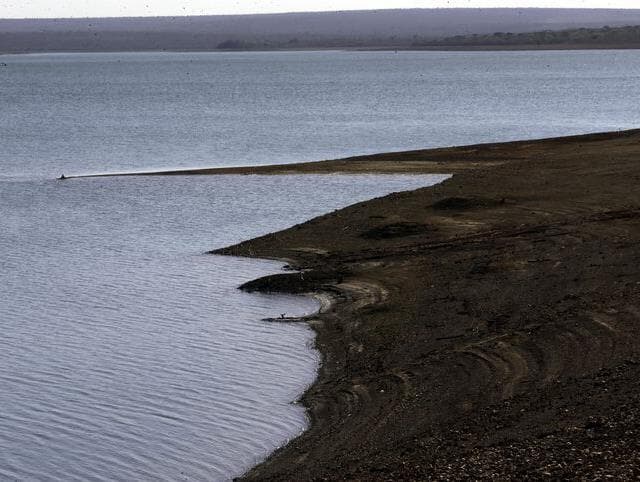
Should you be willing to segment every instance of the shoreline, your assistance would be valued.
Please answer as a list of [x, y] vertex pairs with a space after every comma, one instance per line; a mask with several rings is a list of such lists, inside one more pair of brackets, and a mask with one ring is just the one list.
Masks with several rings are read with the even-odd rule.
[[242, 290], [329, 296], [335, 301], [308, 320], [322, 361], [316, 379], [300, 399], [309, 416], [309, 429], [242, 476], [243, 480], [415, 480], [559, 478], [635, 478], [640, 472], [640, 272], [640, 129], [626, 131], [360, 156], [346, 159], [286, 165], [157, 172], [149, 175], [169, 175], [381, 173], [415, 174], [454, 173], [452, 177], [437, 185], [361, 202], [284, 230], [217, 250], [211, 253], [278, 260], [300, 271], [267, 276], [244, 284]]
[[438, 479], [467, 476], [492, 478], [605, 476], [628, 477], [637, 473], [640, 447], [635, 443], [640, 385], [640, 275], [634, 271], [640, 259], [640, 193], [636, 186], [640, 176], [640, 130], [358, 157], [354, 166], [346, 167], [343, 160], [286, 166], [287, 172], [365, 171], [367, 163], [373, 172], [455, 173], [454, 177], [438, 185], [359, 203], [291, 228], [216, 251], [215, 253], [294, 261], [292, 266], [305, 272], [273, 275], [243, 285], [243, 289], [267, 292], [331, 294], [336, 301], [311, 324], [322, 361], [316, 381], [301, 398], [311, 419], [309, 429], [243, 476], [248, 480], [314, 479]]
[[577, 51], [600, 50], [640, 50], [640, 44], [532, 44], [510, 45], [480, 45], [437, 45], [415, 46], [366, 46], [362, 47], [356, 46], [315, 47], [292, 49], [294, 48], [250, 49], [206, 49], [198, 50], [194, 49], [124, 50], [44, 50], [0, 52], [0, 56], [27, 55], [58, 54], [108, 54], [121, 53], [125, 54], [134, 53], [259, 53], [282, 52], [416, 52], [499, 52], [522, 51]]

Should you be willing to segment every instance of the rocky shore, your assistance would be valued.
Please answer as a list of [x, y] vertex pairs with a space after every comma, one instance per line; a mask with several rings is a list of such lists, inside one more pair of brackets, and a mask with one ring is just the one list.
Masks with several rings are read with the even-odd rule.
[[195, 174], [247, 174], [399, 172], [454, 173], [452, 178], [439, 185], [360, 203], [279, 232], [223, 249], [216, 253], [287, 260], [298, 271], [249, 282], [243, 289], [267, 292], [318, 293], [334, 301], [310, 321], [323, 361], [318, 379], [302, 398], [311, 416], [311, 428], [244, 476], [248, 480], [310, 480], [491, 479], [638, 478], [640, 469], [640, 130], [571, 137], [387, 154], [296, 165], [191, 171]]

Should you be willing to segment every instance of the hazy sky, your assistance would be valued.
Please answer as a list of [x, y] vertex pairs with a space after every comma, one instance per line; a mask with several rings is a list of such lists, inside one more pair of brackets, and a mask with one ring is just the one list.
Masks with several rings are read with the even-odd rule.
[[0, 0], [0, 18], [51, 17], [89, 17], [107, 16], [192, 15], [305, 11], [405, 8], [464, 7], [539, 7], [590, 8], [640, 8], [639, 0], [345, 0], [341, 1], [321, 0], [300, 1], [290, 0], [273, 0], [264, 2], [246, 0], [56, 0]]

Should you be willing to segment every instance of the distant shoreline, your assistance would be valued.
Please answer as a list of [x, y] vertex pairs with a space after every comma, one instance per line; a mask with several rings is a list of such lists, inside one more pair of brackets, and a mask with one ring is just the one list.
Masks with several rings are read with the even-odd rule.
[[213, 49], [197, 50], [192, 49], [182, 50], [177, 49], [173, 50], [166, 49], [156, 50], [58, 50], [11, 52], [0, 52], [2, 56], [22, 55], [65, 54], [135, 53], [249, 53], [254, 52], [258, 53], [281, 52], [329, 52], [333, 51], [344, 52], [449, 52], [520, 51], [571, 51], [594, 50], [640, 50], [640, 45], [592, 45], [538, 45], [504, 46], [487, 45], [471, 46], [436, 46], [414, 47], [332, 47], [322, 48], [318, 47], [297, 49], [287, 48], [232, 50]]

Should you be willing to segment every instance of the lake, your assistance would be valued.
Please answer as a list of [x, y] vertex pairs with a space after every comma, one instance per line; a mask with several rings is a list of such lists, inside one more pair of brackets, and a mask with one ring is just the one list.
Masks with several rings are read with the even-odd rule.
[[224, 480], [239, 475], [307, 427], [305, 411], [294, 402], [313, 380], [319, 363], [311, 331], [305, 326], [261, 322], [264, 317], [312, 313], [318, 306], [309, 298], [247, 294], [236, 289], [243, 282], [278, 271], [282, 263], [207, 255], [206, 251], [277, 230], [354, 202], [439, 182], [444, 176], [265, 176], [96, 178], [57, 182], [55, 175], [291, 162], [394, 150], [560, 135], [636, 127], [640, 116], [637, 89], [640, 72], [640, 51], [582, 51], [578, 52], [335, 52], [72, 54], [0, 56], [8, 65], [0, 70], [0, 329], [0, 480]]
[[51, 176], [55, 174], [228, 165], [261, 164], [315, 160], [376, 152], [550, 136], [636, 127], [639, 115], [637, 83], [640, 76], [640, 50], [610, 51], [460, 52], [327, 52], [83, 54], [0, 56], [9, 66], [0, 69], [0, 97], [3, 105], [0, 119], [2, 175], [19, 175], [26, 171]]

